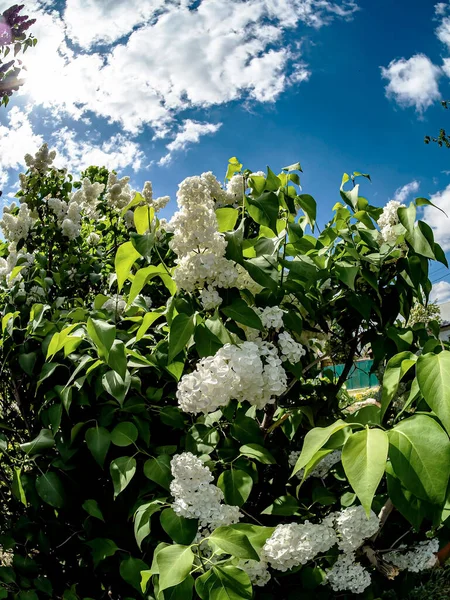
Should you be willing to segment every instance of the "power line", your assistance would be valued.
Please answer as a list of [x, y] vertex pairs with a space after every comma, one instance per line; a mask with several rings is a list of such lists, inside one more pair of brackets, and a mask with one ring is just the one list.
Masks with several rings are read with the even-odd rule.
[[450, 276], [450, 272], [445, 275], [436, 279], [436, 280], [431, 281], [432, 285], [433, 284], [442, 280]]

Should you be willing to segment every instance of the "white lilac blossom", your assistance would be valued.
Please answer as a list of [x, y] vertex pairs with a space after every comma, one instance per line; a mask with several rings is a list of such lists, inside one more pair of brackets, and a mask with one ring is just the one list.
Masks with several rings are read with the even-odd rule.
[[3, 212], [3, 218], [0, 222], [0, 225], [4, 235], [7, 240], [13, 242], [18, 242], [22, 239], [25, 239], [28, 235], [30, 230], [34, 223], [35, 219], [33, 218], [30, 210], [26, 203], [21, 204], [17, 215], [10, 214], [16, 209], [16, 205], [14, 203], [9, 207], [5, 206]]
[[147, 205], [148, 205], [154, 209], [155, 213], [157, 213], [161, 210], [167, 205], [170, 200], [170, 196], [165, 196], [154, 199], [153, 194], [152, 185], [150, 181], [145, 181], [143, 189], [141, 193]]
[[283, 360], [289, 362], [294, 365], [297, 364], [306, 353], [306, 351], [303, 346], [303, 345], [295, 341], [289, 333], [285, 331], [279, 334], [277, 343]]
[[335, 515], [331, 515], [328, 519], [334, 519], [336, 528], [340, 536], [339, 543], [339, 547], [343, 552], [348, 553], [354, 551], [362, 545], [364, 541], [379, 531], [379, 518], [372, 510], [368, 519], [366, 513], [361, 505], [349, 507]]
[[258, 561], [250, 559], [248, 560], [241, 559], [236, 566], [244, 571], [245, 571], [253, 585], [261, 587], [265, 586], [271, 578], [271, 575], [268, 569], [268, 564], [264, 561]]
[[26, 166], [30, 169], [35, 172], [44, 173], [49, 169], [54, 160], [56, 156], [56, 150], [49, 151], [48, 146], [45, 142], [39, 149], [36, 153], [34, 157], [27, 153], [24, 158]]
[[235, 174], [227, 183], [227, 191], [230, 196], [235, 200], [242, 202], [243, 196], [245, 192], [245, 181], [244, 176], [239, 174]]
[[117, 175], [113, 173], [109, 173], [106, 189], [106, 201], [111, 208], [118, 210], [122, 209], [130, 203], [132, 199], [132, 191], [129, 185], [129, 177], [125, 177], [118, 179]]
[[196, 370], [183, 376], [178, 384], [177, 397], [180, 408], [185, 412], [196, 413], [202, 412], [206, 414], [228, 404], [231, 399], [246, 401], [260, 408], [275, 401], [275, 397], [283, 393], [287, 385], [287, 378], [274, 345], [266, 342], [243, 342], [240, 346], [227, 344], [218, 350], [214, 356], [201, 359], [197, 365]]
[[77, 203], [89, 217], [93, 217], [97, 216], [96, 210], [100, 195], [102, 194], [105, 188], [105, 185], [98, 182], [92, 183], [88, 177], [83, 178], [81, 188], [74, 192], [71, 199]]
[[349, 591], [355, 594], [362, 593], [371, 583], [370, 573], [360, 564], [355, 561], [355, 557], [352, 552], [347, 554], [341, 554], [331, 569], [327, 570], [327, 579], [324, 583], [328, 582], [334, 591]]
[[198, 457], [189, 452], [174, 455], [171, 461], [171, 470], [173, 478], [169, 488], [174, 500], [172, 507], [175, 513], [186, 518], [199, 519], [199, 528], [206, 528], [213, 530], [220, 526], [236, 523], [240, 518], [239, 507], [222, 504], [223, 492], [212, 483], [213, 477], [211, 472]]
[[[234, 193], [230, 193], [229, 189], [224, 189], [219, 182], [212, 172], [206, 172], [201, 175], [201, 179], [207, 187], [210, 194], [212, 198], [215, 202], [215, 207], [218, 208], [229, 205], [233, 205], [236, 201], [236, 197]], [[241, 198], [242, 196], [242, 190], [241, 192]]]
[[283, 327], [283, 316], [286, 312], [278, 306], [274, 306], [272, 307], [265, 307], [264, 309], [258, 308], [256, 309], [261, 319], [263, 326], [267, 329], [275, 329], [276, 332]]
[[49, 198], [47, 201], [47, 205], [56, 217], [57, 223], [61, 230], [63, 235], [73, 240], [80, 234], [81, 228], [81, 207], [78, 202], [72, 199], [69, 203], [58, 198]]
[[401, 570], [407, 570], [416, 573], [434, 567], [437, 561], [436, 554], [439, 549], [439, 542], [436, 538], [431, 540], [421, 541], [415, 547], [407, 549], [407, 546], [401, 546], [398, 550], [385, 554], [384, 557], [387, 561], [392, 563]]
[[212, 310], [218, 306], [222, 303], [222, 299], [216, 289], [209, 286], [202, 289], [200, 293], [200, 300], [204, 309], [207, 310]]
[[127, 229], [134, 227], [134, 213], [132, 210], [128, 210], [123, 217], [124, 222]]
[[[306, 478], [312, 477], [317, 478], [324, 478], [333, 466], [341, 460], [341, 450], [335, 450], [324, 456], [322, 459], [311, 471]], [[294, 467], [302, 451], [292, 451], [288, 458], [289, 465]], [[295, 475], [300, 479], [302, 479], [304, 474], [305, 469], [300, 469]]]
[[[5, 280], [7, 287], [11, 288], [16, 282], [20, 281], [27, 270], [34, 262], [35, 258], [34, 254], [27, 253], [22, 250], [18, 252], [15, 242], [11, 242], [8, 247], [8, 254], [6, 258], [0, 257], [0, 278]], [[20, 266], [21, 268], [20, 272], [12, 279], [9, 277], [16, 266]]]
[[100, 241], [100, 235], [94, 232], [92, 232], [87, 236], [86, 240], [87, 244], [91, 246], [97, 246]]
[[399, 223], [398, 214], [398, 208], [406, 206], [395, 200], [390, 200], [385, 206], [382, 213], [377, 222], [377, 223], [380, 228], [380, 234], [384, 242], [391, 245], [395, 244], [398, 236], [398, 233], [394, 227]]
[[117, 294], [117, 295], [107, 299], [104, 303], [101, 308], [109, 312], [113, 312], [120, 315], [125, 311], [126, 305], [126, 301], [123, 296]]
[[325, 523], [319, 524], [314, 524], [307, 521], [301, 524], [294, 523], [278, 525], [272, 535], [266, 542], [262, 550], [261, 559], [267, 562], [276, 570], [285, 571], [298, 566], [303, 565], [314, 558], [319, 554], [328, 551], [337, 541], [336, 533], [332, 527]]

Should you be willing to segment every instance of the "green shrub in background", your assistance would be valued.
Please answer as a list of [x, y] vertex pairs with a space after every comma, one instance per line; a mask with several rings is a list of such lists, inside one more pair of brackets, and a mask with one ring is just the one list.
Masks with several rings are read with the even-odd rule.
[[[431, 287], [428, 275], [429, 260], [447, 261], [427, 224], [416, 220], [416, 208], [431, 202], [420, 197], [406, 208], [393, 201], [380, 210], [359, 194], [358, 173], [344, 176], [332, 217], [322, 232], [315, 228], [316, 201], [300, 191], [300, 164], [291, 165], [278, 173], [245, 171], [237, 159], [230, 159], [224, 187], [209, 173], [187, 179], [178, 187], [178, 211], [168, 224], [157, 215], [169, 198], [154, 198], [148, 181], [141, 193], [132, 191], [128, 179], [92, 166], [79, 181], [52, 166], [55, 155], [44, 145], [35, 157], [26, 156], [27, 172], [20, 177], [19, 204], [5, 209], [2, 226], [6, 241], [0, 249], [1, 306], [0, 537], [1, 547], [0, 598], [53, 599], [267, 600], [277, 598], [379, 598], [388, 590], [405, 594], [418, 583], [410, 574], [427, 569], [446, 557], [450, 450], [450, 353], [438, 338], [438, 324], [405, 326], [414, 302], [426, 303]], [[351, 415], [340, 412], [340, 391], [356, 356], [370, 348], [376, 367], [384, 367], [381, 406], [368, 406]], [[337, 381], [321, 365], [328, 360], [343, 360], [345, 368]], [[400, 408], [394, 401], [400, 389], [407, 398]]]

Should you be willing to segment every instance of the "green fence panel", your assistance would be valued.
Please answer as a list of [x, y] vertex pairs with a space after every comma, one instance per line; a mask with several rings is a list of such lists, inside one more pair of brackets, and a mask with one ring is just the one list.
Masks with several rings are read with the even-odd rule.
[[[371, 367], [372, 369], [373, 360], [360, 360], [355, 362], [348, 376], [346, 383], [347, 389], [355, 389], [373, 387], [379, 386], [380, 384], [375, 373], [370, 373]], [[344, 364], [334, 365], [336, 366], [326, 367], [332, 369], [337, 378], [341, 375], [344, 369]]]

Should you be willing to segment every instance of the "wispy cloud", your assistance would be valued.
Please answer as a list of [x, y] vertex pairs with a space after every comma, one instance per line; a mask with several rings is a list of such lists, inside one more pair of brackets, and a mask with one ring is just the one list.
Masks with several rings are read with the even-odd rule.
[[396, 190], [393, 199], [399, 202], [404, 202], [410, 195], [415, 193], [418, 191], [420, 184], [417, 180], [414, 180], [409, 183], [401, 187]]
[[184, 121], [172, 142], [171, 142], [166, 146], [168, 153], [161, 158], [158, 164], [162, 165], [166, 165], [170, 163], [173, 157], [173, 153], [182, 150], [184, 150], [191, 144], [199, 142], [201, 136], [215, 133], [221, 127], [222, 123], [212, 124], [214, 123], [200, 122], [188, 119]]

